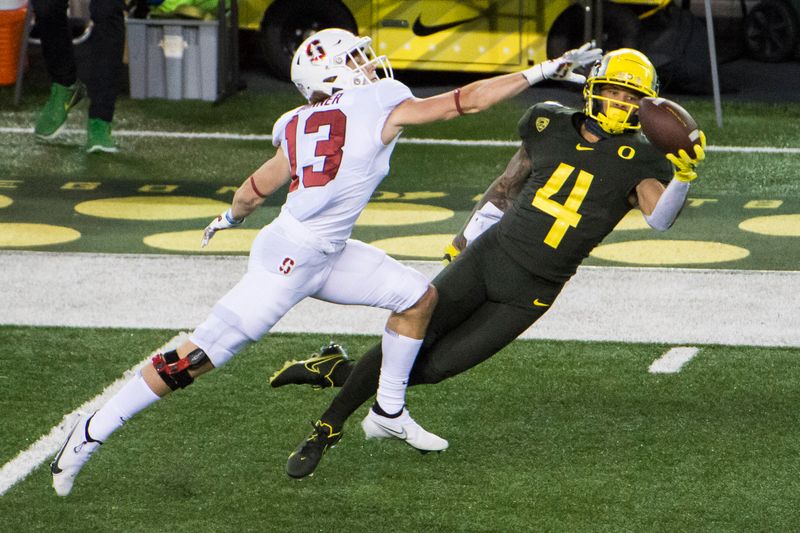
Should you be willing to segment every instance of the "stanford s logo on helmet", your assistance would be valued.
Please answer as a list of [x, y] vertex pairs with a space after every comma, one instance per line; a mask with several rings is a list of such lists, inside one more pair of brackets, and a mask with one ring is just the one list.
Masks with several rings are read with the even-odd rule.
[[[346, 30], [331, 27], [314, 34], [301, 43], [293, 57], [291, 67], [291, 78], [300, 92], [309, 100], [316, 91], [328, 96], [338, 91], [371, 83], [380, 77], [393, 78], [393, 72], [386, 56], [377, 56], [371, 46], [371, 39], [367, 37], [359, 37]], [[381, 70], [381, 76], [377, 75], [377, 69]]]
[[311, 41], [306, 48], [306, 54], [311, 62], [315, 63], [325, 58], [325, 51], [318, 39]]
[[604, 106], [604, 102], [610, 102], [611, 99], [601, 96], [600, 92], [603, 86], [612, 85], [622, 87], [636, 92], [641, 96], [655, 97], [658, 93], [659, 85], [655, 68], [645, 55], [634, 49], [624, 48], [607, 53], [591, 70], [584, 87], [585, 109], [586, 115], [595, 120], [605, 132], [615, 134], [638, 130], [640, 126], [635, 115], [638, 105], [612, 100], [626, 109], [608, 106]]

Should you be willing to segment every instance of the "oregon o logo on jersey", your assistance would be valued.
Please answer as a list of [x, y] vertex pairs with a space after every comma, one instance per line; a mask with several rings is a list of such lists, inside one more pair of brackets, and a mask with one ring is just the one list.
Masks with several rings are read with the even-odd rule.
[[619, 147], [617, 153], [620, 157], [624, 159], [629, 160], [633, 158], [635, 154], [635, 150], [632, 146], [624, 145]]

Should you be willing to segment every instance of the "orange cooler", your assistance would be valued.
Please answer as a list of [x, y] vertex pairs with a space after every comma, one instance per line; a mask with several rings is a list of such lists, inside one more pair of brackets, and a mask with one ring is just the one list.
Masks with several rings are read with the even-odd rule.
[[0, 85], [13, 85], [16, 81], [19, 55], [26, 13], [26, 2], [17, 0], [0, 0]]

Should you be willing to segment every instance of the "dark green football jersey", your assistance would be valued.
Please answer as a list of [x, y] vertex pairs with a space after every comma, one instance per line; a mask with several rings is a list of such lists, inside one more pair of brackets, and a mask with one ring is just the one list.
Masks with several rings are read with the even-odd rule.
[[564, 282], [573, 275], [582, 261], [591, 251], [617, 224], [631, 208], [629, 197], [643, 179], [654, 178], [666, 183], [672, 178], [672, 167], [663, 155], [654, 149], [642, 135], [633, 133], [610, 136], [595, 143], [589, 143], [579, 134], [578, 125], [582, 116], [580, 111], [551, 102], [533, 105], [519, 122], [519, 133], [532, 162], [532, 171], [516, 201], [498, 224], [499, 242], [505, 251], [529, 270], [542, 278], [557, 282]]

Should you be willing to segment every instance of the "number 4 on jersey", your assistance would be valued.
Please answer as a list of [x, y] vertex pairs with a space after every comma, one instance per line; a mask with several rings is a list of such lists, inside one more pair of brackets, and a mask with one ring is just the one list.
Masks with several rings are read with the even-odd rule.
[[594, 177], [593, 175], [583, 170], [579, 171], [575, 184], [566, 201], [563, 205], [551, 199], [552, 196], [559, 192], [571, 174], [575, 171], [575, 167], [562, 162], [548, 180], [536, 193], [532, 202], [533, 206], [550, 215], [556, 219], [543, 242], [553, 248], [557, 248], [569, 227], [576, 228], [582, 216], [577, 212], [587, 193]]

